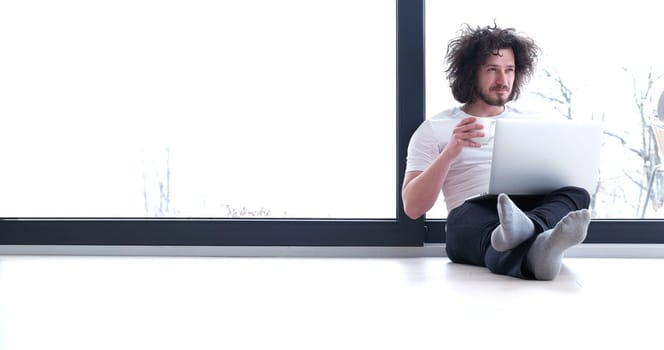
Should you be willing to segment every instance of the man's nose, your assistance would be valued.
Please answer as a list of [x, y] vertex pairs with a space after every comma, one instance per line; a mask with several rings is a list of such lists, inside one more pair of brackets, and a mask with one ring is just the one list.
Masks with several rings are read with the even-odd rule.
[[502, 71], [499, 71], [496, 77], [496, 82], [502, 85], [505, 85], [506, 79], [506, 73]]

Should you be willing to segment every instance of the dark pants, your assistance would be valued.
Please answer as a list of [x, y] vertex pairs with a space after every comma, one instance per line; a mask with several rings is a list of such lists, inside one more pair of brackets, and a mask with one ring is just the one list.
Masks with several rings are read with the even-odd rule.
[[446, 250], [448, 258], [456, 263], [484, 266], [494, 273], [507, 275], [525, 279], [534, 279], [534, 275], [526, 263], [526, 257], [530, 247], [539, 233], [552, 228], [566, 215], [570, 212], [589, 207], [590, 197], [586, 190], [578, 187], [565, 187], [544, 195], [517, 195], [509, 197], [535, 224], [536, 235], [513, 249], [503, 252], [496, 251], [491, 245], [491, 233], [499, 224], [499, 218], [497, 210], [497, 195], [489, 195], [468, 200], [460, 206], [452, 210], [447, 217], [446, 230]]

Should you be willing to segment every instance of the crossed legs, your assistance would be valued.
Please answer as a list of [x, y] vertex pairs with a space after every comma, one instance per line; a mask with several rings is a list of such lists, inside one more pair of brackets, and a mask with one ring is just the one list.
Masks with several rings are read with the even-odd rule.
[[[538, 235], [534, 240], [526, 256], [526, 260], [537, 280], [553, 280], [559, 273], [564, 253], [567, 249], [582, 242], [585, 238], [590, 220], [590, 215], [588, 209], [581, 209], [567, 214], [551, 229], [546, 230]], [[491, 234], [491, 245], [496, 251], [501, 252], [513, 249], [536, 235], [535, 225], [531, 219], [513, 203], [507, 195], [499, 194], [497, 202], [497, 206], [500, 224]]]

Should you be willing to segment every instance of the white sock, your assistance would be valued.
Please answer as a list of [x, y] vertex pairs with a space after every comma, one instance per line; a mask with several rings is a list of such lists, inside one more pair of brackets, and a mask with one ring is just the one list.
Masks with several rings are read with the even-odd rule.
[[588, 228], [590, 221], [590, 212], [586, 209], [580, 210], [568, 213], [564, 218], [559, 221], [553, 229], [545, 231], [536, 238], [527, 255], [527, 260], [537, 280], [553, 280], [559, 273], [565, 251], [569, 248], [582, 242], [586, 237]]
[[535, 234], [535, 226], [531, 219], [512, 202], [506, 194], [502, 193], [498, 195], [498, 202], [497, 206], [500, 221], [500, 225], [492, 232], [491, 239], [491, 243], [493, 248], [498, 251], [506, 251], [512, 249], [527, 240]]

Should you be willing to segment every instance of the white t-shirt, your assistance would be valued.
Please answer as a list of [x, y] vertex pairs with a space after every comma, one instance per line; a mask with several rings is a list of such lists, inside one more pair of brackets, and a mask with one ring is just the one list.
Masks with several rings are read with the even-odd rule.
[[[464, 148], [458, 157], [452, 163], [447, 176], [443, 184], [442, 190], [448, 211], [460, 206], [468, 198], [479, 195], [488, 191], [493, 145], [493, 140], [479, 148]], [[409, 145], [406, 166], [406, 172], [413, 171], [422, 171], [426, 170], [448, 143], [454, 128], [461, 120], [471, 116], [462, 111], [459, 106], [442, 112], [423, 122], [411, 137]], [[504, 113], [490, 118], [524, 118], [525, 116], [513, 108], [506, 106]]]

